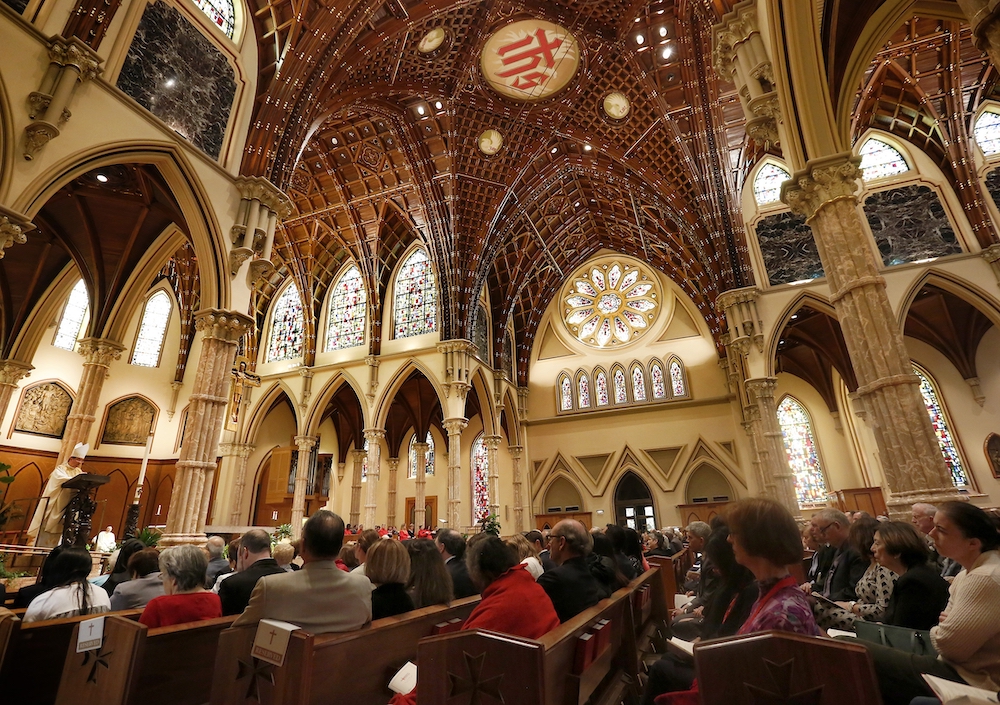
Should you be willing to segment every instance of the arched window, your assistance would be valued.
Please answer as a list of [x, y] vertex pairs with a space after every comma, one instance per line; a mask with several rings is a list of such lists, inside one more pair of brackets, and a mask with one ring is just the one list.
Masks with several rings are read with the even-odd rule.
[[292, 281], [281, 295], [275, 304], [272, 316], [272, 324], [266, 358], [266, 362], [281, 361], [291, 359], [302, 356], [304, 332], [304, 319], [302, 301], [296, 284]]
[[144, 309], [130, 364], [139, 366], [158, 367], [163, 344], [172, 308], [169, 295], [165, 291], [160, 290], [148, 299]]
[[583, 409], [590, 408], [591, 404], [591, 399], [589, 379], [585, 372], [580, 372], [578, 375], [577, 385], [578, 389], [578, 408]]
[[366, 439], [363, 446], [363, 449], [365, 452], [362, 462], [361, 482], [367, 482], [368, 466], [368, 461], [369, 441]]
[[473, 523], [478, 523], [488, 516], [489, 510], [489, 497], [488, 476], [489, 472], [487, 452], [484, 441], [484, 437], [481, 433], [472, 444], [471, 455], [472, 488], [473, 508]]
[[230, 38], [234, 37], [235, 20], [234, 3], [230, 0], [194, 0], [194, 4], [217, 26]]
[[603, 369], [598, 368], [594, 373], [596, 401], [597, 406], [607, 406], [610, 401], [608, 390], [608, 386], [607, 375]]
[[944, 409], [940, 402], [936, 387], [926, 372], [914, 364], [913, 369], [915, 374], [920, 378], [920, 391], [933, 426], [944, 460], [951, 473], [952, 480], [956, 487], [964, 487], [969, 485], [969, 481], [961, 460], [957, 446], [953, 439], [945, 413]]
[[75, 348], [77, 341], [89, 322], [90, 313], [89, 306], [89, 297], [86, 285], [82, 279], [74, 287], [69, 296], [62, 315], [53, 344], [56, 347], [71, 351]]
[[672, 396], [677, 397], [682, 397], [687, 395], [683, 369], [680, 363], [676, 359], [669, 362], [669, 372], [671, 383]]
[[403, 338], [436, 331], [436, 294], [435, 281], [430, 262], [425, 252], [421, 249], [415, 249], [404, 262], [398, 273], [394, 290], [394, 338]]
[[754, 197], [758, 205], [766, 205], [780, 201], [781, 182], [791, 179], [790, 174], [784, 169], [768, 161], [759, 169], [753, 183]]
[[872, 137], [863, 144], [859, 152], [862, 159], [861, 163], [862, 177], [865, 181], [869, 181], [910, 171], [904, 156], [895, 148], [883, 140]]
[[559, 387], [560, 391], [560, 411], [566, 411], [573, 409], [573, 393], [572, 384], [568, 375], [564, 374], [560, 377]]
[[631, 370], [631, 376], [633, 400], [637, 402], [646, 401], [647, 397], [646, 391], [644, 370], [640, 365], [634, 364]]
[[328, 312], [328, 321], [325, 350], [330, 351], [360, 346], [364, 343], [367, 307], [366, 289], [359, 269], [352, 265], [340, 278], [335, 285], [331, 294]]
[[974, 129], [974, 135], [977, 143], [980, 147], [985, 155], [989, 156], [1000, 153], [1000, 114], [991, 110], [985, 110], [976, 121]]
[[613, 369], [613, 380], [615, 404], [624, 404], [628, 402], [626, 379], [624, 371], [620, 366]]
[[809, 417], [804, 407], [791, 396], [786, 396], [777, 407], [777, 416], [782, 432], [784, 445], [787, 453], [790, 467], [794, 474], [796, 494], [800, 506], [825, 503], [827, 491], [819, 460]]
[[[432, 436], [429, 431], [426, 436], [425, 442], [428, 446], [425, 459], [425, 476], [430, 476], [434, 475], [434, 444]], [[416, 434], [413, 434], [410, 441], [408, 454], [409, 458], [408, 467], [408, 478], [413, 479], [417, 477], [417, 460], [415, 446], [417, 439]]]
[[665, 399], [667, 396], [664, 375], [662, 365], [657, 359], [650, 363], [650, 375], [652, 395], [653, 399]]

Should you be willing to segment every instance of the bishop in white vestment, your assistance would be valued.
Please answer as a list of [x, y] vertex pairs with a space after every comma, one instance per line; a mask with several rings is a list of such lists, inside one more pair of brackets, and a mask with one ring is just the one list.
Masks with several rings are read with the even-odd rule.
[[[63, 514], [74, 492], [62, 488], [63, 483], [83, 473], [82, 465], [89, 449], [88, 445], [80, 443], [76, 445], [70, 457], [66, 462], [57, 466], [49, 477], [40, 501], [36, 509], [27, 532], [28, 540], [35, 539], [35, 546], [53, 547], [60, 544], [63, 530]], [[45, 498], [49, 500], [46, 506]]]

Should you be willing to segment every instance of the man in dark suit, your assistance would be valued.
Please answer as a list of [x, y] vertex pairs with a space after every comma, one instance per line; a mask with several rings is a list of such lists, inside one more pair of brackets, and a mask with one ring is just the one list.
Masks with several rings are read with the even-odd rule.
[[856, 601], [856, 585], [868, 566], [859, 553], [851, 547], [848, 541], [850, 522], [844, 513], [828, 507], [814, 515], [811, 521], [811, 526], [816, 536], [825, 541], [836, 550], [826, 581], [820, 594], [832, 601]]
[[547, 540], [541, 531], [535, 530], [525, 532], [525, 538], [538, 549], [539, 555], [538, 557], [544, 571], [548, 571], [556, 567], [555, 562], [551, 559], [550, 552], [546, 546]]
[[218, 592], [222, 603], [223, 615], [241, 614], [249, 602], [251, 594], [259, 579], [265, 575], [280, 574], [285, 572], [271, 556], [270, 538], [266, 531], [259, 529], [251, 529], [241, 537], [237, 555], [237, 572], [225, 578], [220, 584]]
[[537, 579], [537, 583], [545, 590], [552, 602], [560, 621], [564, 622], [597, 603], [601, 598], [601, 587], [588, 568], [587, 555], [593, 551], [593, 538], [581, 522], [573, 520], [562, 520], [550, 531], [549, 550], [557, 567], [544, 573]]
[[438, 532], [435, 542], [441, 554], [445, 561], [446, 567], [452, 579], [455, 599], [458, 599], [478, 594], [470, 578], [464, 558], [466, 544], [462, 536], [455, 529], [443, 529]]

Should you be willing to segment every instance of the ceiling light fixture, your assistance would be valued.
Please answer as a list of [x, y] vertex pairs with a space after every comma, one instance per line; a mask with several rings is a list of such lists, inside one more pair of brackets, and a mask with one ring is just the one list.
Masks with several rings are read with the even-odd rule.
[[417, 113], [422, 116], [425, 115], [425, 109], [422, 104], [417, 107]]
[[435, 107], [437, 110], [441, 110], [443, 107], [443, 103], [440, 101], [436, 101], [435, 103]]
[[672, 48], [669, 46], [667, 46], [663, 48], [662, 53], [662, 58], [664, 59], [668, 59], [671, 57], [672, 53]]
[[584, 146], [584, 150], [588, 152], [592, 150], [592, 146], [589, 144], [585, 144]]
[[667, 33], [667, 30], [665, 26], [661, 26], [659, 29], [659, 36], [662, 37], [666, 37]]
[[553, 147], [551, 150], [552, 155], [553, 154], [556, 154], [558, 150], [558, 148], [557, 147]]
[[108, 177], [103, 174], [97, 174], [96, 177], [97, 180], [102, 183], [107, 183], [108, 181]]
[[641, 34], [637, 34], [635, 38], [635, 40], [638, 45], [642, 45], [645, 41], [645, 37]]

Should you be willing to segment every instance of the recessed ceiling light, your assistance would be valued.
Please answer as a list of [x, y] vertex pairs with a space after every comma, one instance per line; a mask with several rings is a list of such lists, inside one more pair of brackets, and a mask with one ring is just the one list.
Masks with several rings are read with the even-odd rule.
[[667, 30], [665, 26], [661, 26], [659, 29], [659, 36], [664, 38], [667, 34]]
[[334, 137], [333, 137], [331, 141], [331, 144], [334, 145], [338, 145], [339, 143], [339, 142], [338, 138]]
[[635, 38], [635, 40], [638, 45], [642, 45], [644, 43], [645, 39], [643, 35], [641, 34], [637, 34]]
[[435, 107], [437, 110], [441, 110], [443, 108], [443, 104], [441, 101], [437, 101], [436, 103], [435, 101]]
[[579, 207], [580, 206], [580, 202], [578, 200], [574, 205], [575, 207]]
[[104, 183], [108, 182], [108, 177], [103, 174], [98, 174], [97, 173], [96, 178], [99, 182]]
[[175, 87], [176, 83], [175, 79], [171, 78], [165, 82], [165, 87], [170, 88]]
[[584, 146], [584, 150], [589, 152], [590, 151], [592, 150], [592, 146], [589, 144], [585, 144]]
[[558, 149], [557, 147], [553, 147], [551, 150], [552, 155], [553, 154], [557, 153]]
[[422, 104], [417, 107], [417, 113], [421, 116], [425, 114], [425, 109]]
[[662, 53], [662, 58], [665, 59], [669, 59], [672, 54], [672, 48], [669, 46], [667, 46], [663, 48]]

